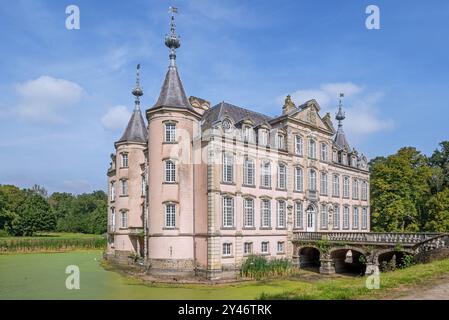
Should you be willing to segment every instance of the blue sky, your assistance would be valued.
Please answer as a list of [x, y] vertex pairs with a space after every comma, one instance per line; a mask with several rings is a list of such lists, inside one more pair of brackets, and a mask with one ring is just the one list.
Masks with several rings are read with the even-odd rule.
[[[412, 145], [429, 155], [440, 141], [448, 140], [449, 98], [449, 45], [447, 38], [449, 23], [449, 2], [445, 0], [423, 1], [366, 1], [358, 0], [336, 1], [164, 1], [5, 0], [0, 2], [0, 185], [9, 183], [28, 188], [35, 183], [43, 185], [50, 191], [86, 192], [106, 188], [106, 173], [114, 143], [121, 135], [133, 105], [131, 90], [135, 81], [135, 64], [142, 63], [143, 107], [148, 108], [156, 101], [168, 63], [168, 52], [162, 39], [168, 31], [168, 5], [178, 6], [177, 28], [182, 40], [177, 62], [187, 94], [205, 98], [213, 104], [225, 101], [271, 115], [280, 114], [284, 95], [290, 93], [297, 104], [314, 97], [321, 104], [323, 113], [328, 111], [335, 115], [339, 90], [345, 92], [346, 130], [350, 144], [370, 157], [394, 153], [399, 147]], [[81, 13], [81, 29], [68, 31], [65, 27], [65, 8], [71, 4], [79, 5]], [[365, 29], [366, 7], [375, 3], [380, 9], [381, 30]]]

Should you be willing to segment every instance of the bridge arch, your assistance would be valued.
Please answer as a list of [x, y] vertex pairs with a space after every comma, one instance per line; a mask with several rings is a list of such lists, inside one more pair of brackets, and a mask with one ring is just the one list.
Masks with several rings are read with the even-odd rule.
[[366, 267], [366, 263], [368, 256], [367, 252], [361, 248], [352, 246], [345, 246], [343, 247], [336, 247], [329, 250], [329, 255], [333, 263], [336, 273], [348, 273], [361, 275], [365, 274]]
[[307, 246], [302, 246], [298, 248], [299, 266], [301, 268], [317, 271], [319, 270], [320, 264], [321, 253], [319, 249], [315, 246], [311, 245], [305, 245]]
[[380, 271], [384, 271], [393, 270], [403, 265], [405, 257], [410, 255], [413, 256], [415, 255], [415, 251], [411, 249], [402, 249], [398, 250], [397, 248], [390, 248], [377, 251], [375, 257], [375, 262], [379, 267]]

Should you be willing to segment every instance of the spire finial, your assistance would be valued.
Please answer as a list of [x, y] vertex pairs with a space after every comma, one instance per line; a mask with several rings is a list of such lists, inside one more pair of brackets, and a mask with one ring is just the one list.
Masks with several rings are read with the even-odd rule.
[[143, 94], [143, 91], [141, 87], [140, 86], [140, 64], [138, 64], [136, 70], [136, 85], [132, 92], [132, 94], [136, 97], [135, 102], [135, 110], [140, 110], [140, 98]]
[[339, 109], [337, 114], [336, 115], [336, 120], [338, 120], [338, 127], [341, 128], [342, 126], [342, 122], [345, 118], [345, 113], [342, 109], [342, 98], [344, 97], [344, 93], [340, 93], [339, 96], [340, 97], [339, 102]]
[[169, 7], [169, 13], [171, 14], [170, 29], [170, 34], [165, 35], [165, 44], [170, 50], [169, 59], [170, 57], [170, 67], [175, 67], [176, 53], [176, 49], [180, 47], [180, 39], [178, 35], [176, 33], [176, 27], [174, 19], [174, 13], [178, 13], [178, 9], [174, 7]]

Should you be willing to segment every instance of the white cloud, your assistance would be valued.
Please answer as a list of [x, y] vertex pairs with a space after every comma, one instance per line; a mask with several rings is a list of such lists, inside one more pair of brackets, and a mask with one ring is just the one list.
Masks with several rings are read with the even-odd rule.
[[118, 105], [113, 107], [109, 109], [105, 115], [101, 118], [101, 121], [103, 125], [106, 129], [113, 130], [113, 131], [118, 130], [124, 129], [128, 122], [131, 115], [130, 111], [126, 107], [122, 105]]
[[[321, 113], [323, 116], [326, 112], [330, 112], [333, 116], [336, 113], [338, 106], [339, 93], [343, 92], [345, 94], [344, 103], [344, 109], [346, 113], [346, 118], [344, 121], [344, 127], [347, 134], [352, 137], [356, 137], [371, 134], [380, 131], [391, 129], [395, 123], [390, 119], [385, 119], [379, 115], [379, 104], [384, 94], [377, 92], [367, 92], [365, 87], [349, 82], [342, 83], [326, 83], [321, 85], [316, 89], [300, 89], [295, 91], [291, 95], [294, 102], [299, 105], [311, 99], [316, 99], [322, 108]], [[277, 104], [283, 104], [286, 94], [276, 98]]]
[[63, 111], [67, 108], [77, 104], [82, 98], [84, 94], [83, 88], [79, 85], [70, 81], [62, 79], [58, 79], [48, 76], [42, 76], [37, 79], [28, 81], [17, 85], [16, 89], [19, 97], [19, 103], [16, 107], [16, 110], [21, 117], [27, 120], [43, 122], [60, 122], [64, 120]]

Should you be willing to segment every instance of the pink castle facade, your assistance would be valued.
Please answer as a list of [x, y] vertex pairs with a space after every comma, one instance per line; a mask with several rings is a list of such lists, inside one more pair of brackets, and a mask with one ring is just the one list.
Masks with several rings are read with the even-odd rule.
[[366, 157], [350, 148], [345, 136], [342, 123], [345, 117], [341, 104], [337, 113], [338, 127], [334, 127], [329, 113], [321, 117], [318, 101], [310, 100], [297, 107], [288, 95], [279, 116], [271, 117], [223, 102], [211, 107], [207, 100], [186, 95], [177, 69], [175, 51], [180, 45], [172, 20], [172, 31], [165, 39], [170, 51], [170, 64], [159, 96], [155, 104], [145, 111], [146, 124], [140, 109], [140, 98], [143, 94], [139, 77], [133, 93], [136, 98], [136, 106], [123, 136], [117, 141], [108, 174], [109, 196], [107, 256], [112, 258], [133, 257], [142, 262], [154, 274], [196, 275], [216, 279], [235, 275], [244, 258], [252, 254], [266, 255], [270, 259], [282, 258], [291, 259], [295, 255], [291, 239], [294, 232], [370, 232], [369, 187], [369, 175]]

